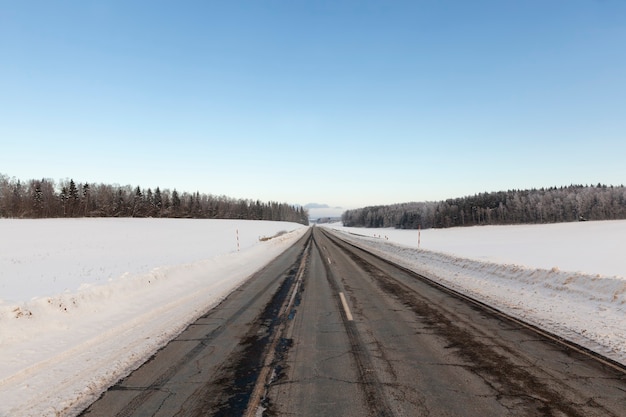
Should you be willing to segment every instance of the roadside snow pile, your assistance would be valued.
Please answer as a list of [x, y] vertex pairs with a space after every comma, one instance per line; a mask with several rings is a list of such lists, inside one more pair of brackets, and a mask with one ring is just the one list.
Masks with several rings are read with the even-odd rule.
[[[400, 231], [388, 229], [366, 229], [346, 228], [336, 225], [328, 226], [339, 231], [342, 237], [364, 246], [397, 263], [514, 316], [536, 325], [626, 365], [626, 262], [623, 256], [625, 245], [622, 238], [626, 235], [626, 221], [604, 222], [574, 223], [558, 225], [561, 234], [554, 235], [555, 225], [490, 227], [492, 234], [490, 239], [488, 229], [480, 227], [462, 229], [428, 230], [427, 245], [437, 241], [438, 251], [452, 246], [455, 254], [417, 248], [416, 231]], [[588, 247], [578, 244], [578, 250], [571, 244], [555, 245], [555, 240], [560, 241], [564, 236], [594, 229], [601, 232], [589, 237], [596, 243]], [[513, 237], [517, 234], [531, 233], [536, 243], [521, 249]], [[515, 256], [526, 259], [526, 265], [480, 260], [476, 258], [516, 259]], [[595, 269], [622, 273], [611, 276], [588, 272]], [[536, 267], [548, 261], [562, 266], [547, 268]], [[576, 272], [571, 266], [583, 264], [587, 272]], [[437, 239], [436, 234], [446, 235], [447, 244]], [[606, 260], [606, 253], [614, 253], [613, 258]], [[616, 240], [620, 242], [617, 251], [613, 245]], [[512, 236], [508, 242], [499, 236]], [[480, 252], [472, 243], [479, 242]], [[365, 236], [366, 234], [380, 236], [376, 238]], [[407, 245], [408, 236], [412, 243]], [[599, 264], [594, 268], [593, 261]]]
[[[58, 220], [0, 220], [0, 293], [3, 299], [18, 300], [0, 302], [0, 416], [43, 416], [74, 415], [97, 398], [109, 386], [140, 364], [193, 321], [219, 302], [248, 278], [301, 237], [307, 229], [299, 224], [280, 222], [153, 219], [94, 219]], [[259, 236], [277, 236], [261, 242]]]

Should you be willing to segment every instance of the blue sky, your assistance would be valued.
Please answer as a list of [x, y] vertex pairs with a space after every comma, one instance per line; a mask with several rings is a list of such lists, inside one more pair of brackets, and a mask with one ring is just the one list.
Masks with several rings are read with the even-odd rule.
[[366, 1], [0, 1], [0, 173], [21, 179], [48, 178], [160, 188], [302, 204], [313, 202], [348, 208], [413, 201], [437, 200], [505, 189], [599, 183], [618, 185], [626, 183], [626, 3], [620, 0]]

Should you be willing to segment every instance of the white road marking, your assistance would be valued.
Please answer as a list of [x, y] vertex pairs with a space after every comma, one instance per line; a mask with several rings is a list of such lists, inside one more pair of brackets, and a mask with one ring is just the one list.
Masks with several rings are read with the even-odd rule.
[[353, 321], [353, 317], [351, 313], [344, 295], [343, 292], [339, 292], [339, 295], [348, 321]]

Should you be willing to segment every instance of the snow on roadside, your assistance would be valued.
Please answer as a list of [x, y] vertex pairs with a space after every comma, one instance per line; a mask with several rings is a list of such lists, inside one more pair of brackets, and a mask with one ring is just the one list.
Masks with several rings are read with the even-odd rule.
[[[197, 317], [216, 304], [251, 275], [303, 235], [307, 228], [293, 223], [162, 219], [76, 219], [0, 220], [0, 413], [2, 417], [74, 415], [100, 395], [105, 388], [142, 362]], [[623, 257], [626, 221], [530, 226], [501, 226], [421, 231], [421, 249], [417, 248], [417, 232], [388, 229], [355, 229], [332, 225], [342, 236], [367, 246], [393, 260], [500, 309], [626, 364], [626, 323], [623, 319], [626, 305], [626, 261]], [[283, 230], [289, 232], [264, 242], [258, 238], [276, 235]]]
[[[369, 248], [391, 260], [514, 316], [536, 325], [621, 363], [626, 365], [626, 263], [623, 256], [626, 221], [575, 223], [558, 225], [556, 235], [554, 225], [526, 226], [497, 226], [487, 230], [481, 227], [460, 229], [428, 230], [430, 243], [439, 250], [417, 249], [416, 231], [403, 231], [388, 229], [343, 228], [339, 225], [326, 226], [340, 233], [342, 237]], [[591, 247], [569, 244], [555, 245], [563, 236], [580, 235], [586, 230], [597, 231], [590, 238], [596, 243]], [[535, 244], [525, 245], [523, 251], [513, 237], [523, 229], [532, 234]], [[526, 264], [505, 263], [482, 259], [517, 259], [525, 259]], [[613, 275], [604, 275], [590, 272], [604, 270], [621, 273]], [[581, 265], [582, 257], [586, 270], [582, 272], [573, 269]], [[562, 267], [541, 268], [547, 262]], [[606, 253], [612, 254], [613, 258], [607, 260]], [[616, 251], [614, 242], [620, 242]], [[445, 239], [437, 240], [443, 234]], [[510, 240], [501, 238], [508, 235]]]
[[[140, 364], [195, 319], [217, 304], [249, 277], [301, 237], [308, 228], [292, 223], [274, 222], [150, 219], [82, 219], [78, 220], [0, 220], [0, 289], [4, 292], [23, 296], [22, 301], [0, 301], [0, 416], [73, 416], [94, 400], [109, 386]], [[277, 236], [262, 242], [259, 237]], [[240, 240], [237, 252], [237, 230]], [[32, 293], [39, 297], [27, 298]]]

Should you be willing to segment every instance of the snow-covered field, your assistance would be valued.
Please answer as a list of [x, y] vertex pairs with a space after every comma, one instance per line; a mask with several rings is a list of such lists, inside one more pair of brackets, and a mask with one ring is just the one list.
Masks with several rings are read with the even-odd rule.
[[544, 225], [496, 226], [444, 229], [412, 230], [345, 228], [338, 224], [325, 226], [341, 232], [341, 236], [354, 240], [398, 263], [504, 311], [588, 348], [621, 363], [626, 365], [626, 221], [606, 221], [602, 222], [584, 222]]
[[[250, 221], [167, 219], [70, 219], [14, 220], [0, 219], [0, 378], [0, 417], [74, 415], [100, 395], [108, 386], [140, 364], [195, 319], [217, 303], [254, 273], [303, 235], [307, 228], [295, 223]], [[273, 237], [281, 232], [288, 232], [263, 242], [259, 237]]]
[[[71, 219], [15, 220], [0, 219], [0, 417], [75, 415], [118, 378], [140, 364], [186, 326], [303, 235], [307, 228], [291, 223], [214, 220], [140, 219]], [[421, 231], [418, 250], [418, 231], [344, 228], [339, 225], [325, 225], [349, 239], [353, 239], [421, 273], [526, 320], [626, 364], [626, 257], [626, 220], [529, 226], [495, 226]], [[263, 242], [258, 237], [271, 237], [282, 231], [289, 232]]]

